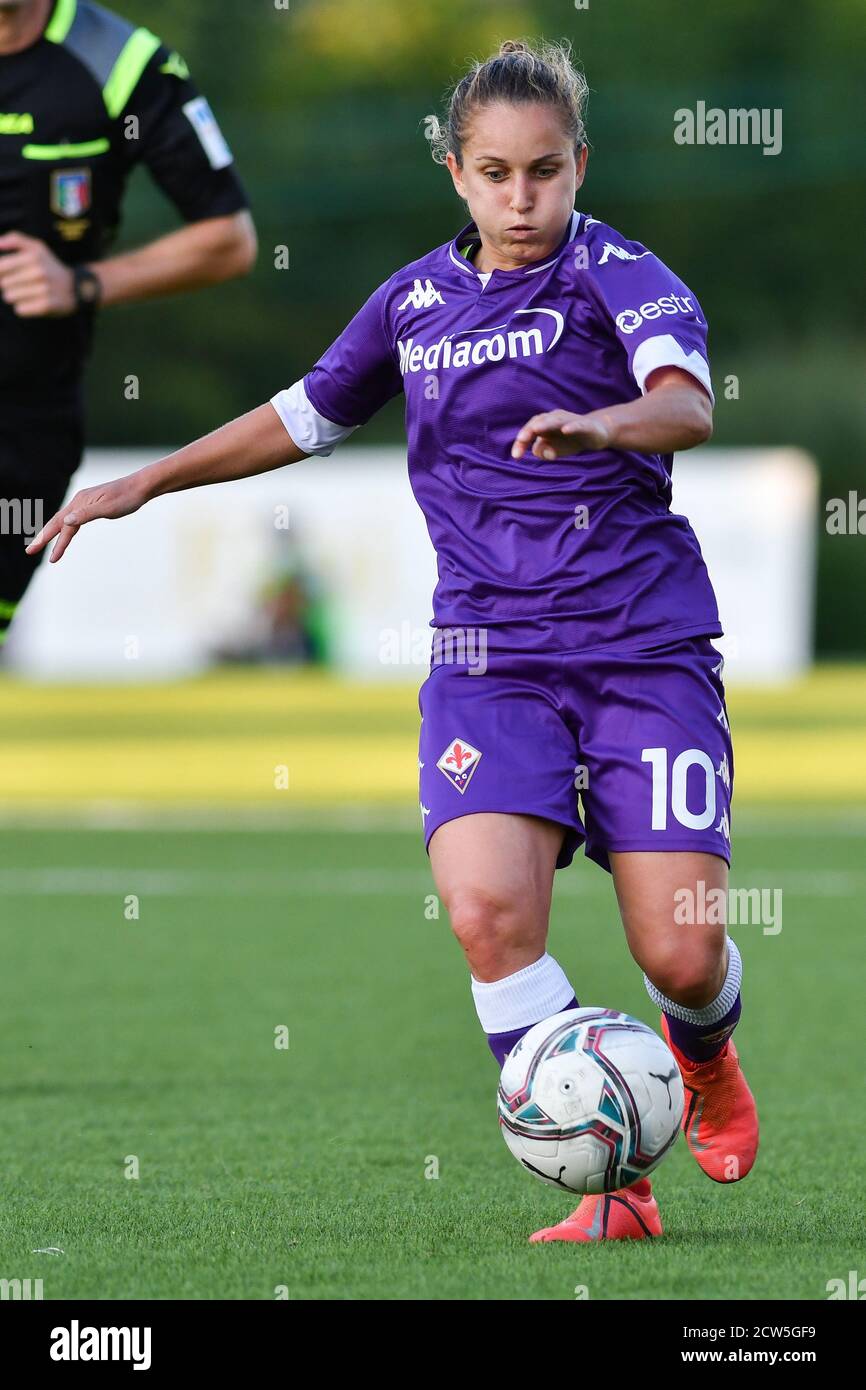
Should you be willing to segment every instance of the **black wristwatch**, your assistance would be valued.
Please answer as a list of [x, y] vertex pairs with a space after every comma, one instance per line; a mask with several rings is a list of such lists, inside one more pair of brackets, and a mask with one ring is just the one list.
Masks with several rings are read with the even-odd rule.
[[94, 271], [85, 265], [78, 265], [73, 268], [73, 283], [75, 299], [77, 308], [98, 308], [102, 295], [102, 283]]

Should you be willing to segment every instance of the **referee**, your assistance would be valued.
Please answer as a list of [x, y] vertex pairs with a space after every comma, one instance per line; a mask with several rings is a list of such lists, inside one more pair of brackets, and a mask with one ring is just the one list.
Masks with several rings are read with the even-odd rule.
[[[250, 271], [256, 258], [256, 237], [245, 194], [232, 166], [232, 157], [205, 98], [197, 93], [183, 58], [148, 31], [87, 0], [0, 0], [0, 649], [38, 561], [25, 555], [24, 542], [61, 504], [83, 450], [82, 376], [98, 308], [216, 284]], [[105, 258], [119, 227], [126, 180], [141, 161], [187, 225], [132, 252]]]

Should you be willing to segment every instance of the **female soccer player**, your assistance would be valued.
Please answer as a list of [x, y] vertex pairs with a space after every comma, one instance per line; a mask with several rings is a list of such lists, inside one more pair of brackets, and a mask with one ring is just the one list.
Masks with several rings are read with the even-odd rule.
[[[732, 756], [718, 653], [708, 639], [721, 635], [716, 603], [695, 536], [685, 518], [670, 511], [672, 454], [710, 438], [712, 401], [704, 319], [695, 294], [647, 249], [573, 206], [588, 162], [583, 115], [587, 89], [566, 48], [509, 42], [458, 82], [435, 148], [473, 219], [454, 239], [398, 271], [379, 287], [309, 373], [263, 406], [129, 477], [79, 492], [41, 531], [33, 550], [58, 537], [50, 559], [59, 559], [80, 527], [99, 517], [120, 518], [165, 493], [257, 474], [315, 454], [324, 456], [401, 389], [405, 393], [410, 478], [438, 556], [432, 669], [421, 691], [420, 796], [426, 843], [436, 884], [468, 962], [479, 1021], [499, 1063], [532, 1024], [578, 1004], [571, 983], [546, 946], [554, 870], [569, 864], [578, 846], [611, 873], [631, 954], [641, 969], [683, 1077], [687, 1102], [682, 1125], [691, 1151], [706, 1175], [721, 1183], [742, 1179], [752, 1167], [758, 1144], [757, 1114], [731, 1036], [740, 1015], [741, 960], [722, 923], [682, 922], [682, 905], [727, 887]], [[571, 1216], [531, 1240], [637, 1239], [662, 1233], [657, 1206], [646, 1178], [625, 1191], [584, 1198]]]

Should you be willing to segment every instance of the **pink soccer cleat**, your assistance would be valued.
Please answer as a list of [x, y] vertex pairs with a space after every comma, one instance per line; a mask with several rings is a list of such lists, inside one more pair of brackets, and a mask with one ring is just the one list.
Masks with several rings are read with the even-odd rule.
[[588, 1242], [598, 1240], [641, 1239], [660, 1236], [663, 1232], [657, 1205], [652, 1193], [650, 1180], [645, 1178], [627, 1189], [621, 1189], [608, 1194], [585, 1196], [573, 1214], [554, 1226], [539, 1230], [529, 1237], [531, 1243], [558, 1241]]
[[685, 1092], [685, 1104], [681, 1126], [691, 1152], [701, 1168], [712, 1180], [722, 1183], [735, 1182], [745, 1177], [753, 1166], [759, 1144], [759, 1126], [755, 1101], [741, 1069], [734, 1042], [730, 1037], [718, 1055], [705, 1063], [696, 1063], [687, 1057], [671, 1042], [667, 1020], [662, 1014], [662, 1031], [680, 1069]]

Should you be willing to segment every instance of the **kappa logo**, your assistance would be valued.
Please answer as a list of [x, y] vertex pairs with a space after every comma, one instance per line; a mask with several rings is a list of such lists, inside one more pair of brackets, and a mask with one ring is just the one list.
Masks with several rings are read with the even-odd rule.
[[398, 311], [403, 310], [410, 306], [418, 309], [431, 307], [435, 304], [444, 305], [445, 302], [440, 292], [435, 289], [428, 277], [422, 286], [421, 279], [415, 279], [413, 287], [404, 300], [398, 307]]
[[436, 765], [460, 793], [464, 793], [482, 756], [481, 752], [465, 740], [455, 739], [446, 748], [438, 760]]
[[604, 245], [602, 254], [598, 260], [598, 265], [604, 265], [612, 256], [620, 260], [629, 260], [634, 261], [642, 258], [650, 254], [649, 250], [639, 254], [630, 253], [623, 247], [607, 242]]

